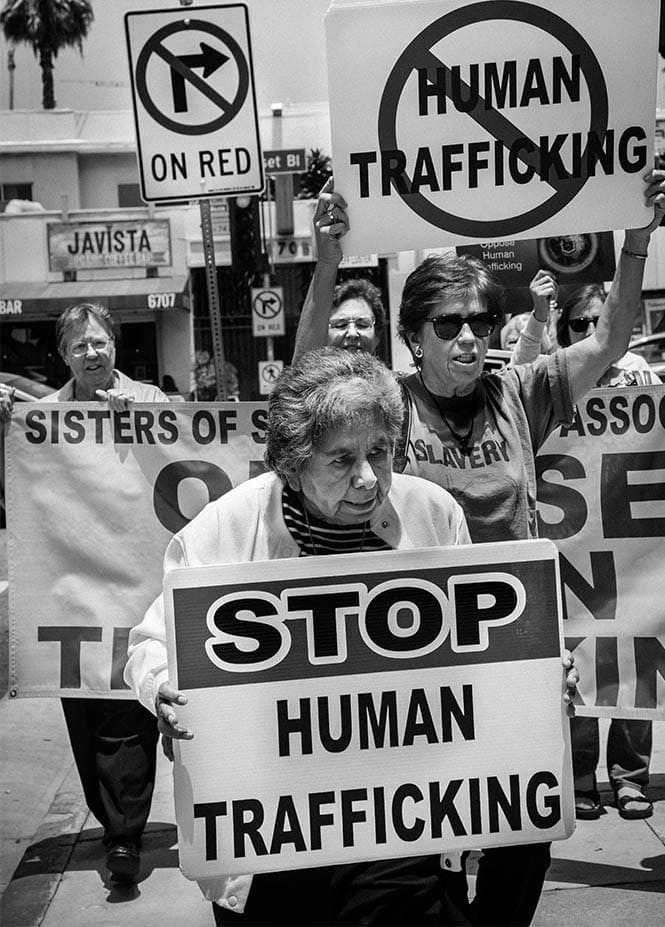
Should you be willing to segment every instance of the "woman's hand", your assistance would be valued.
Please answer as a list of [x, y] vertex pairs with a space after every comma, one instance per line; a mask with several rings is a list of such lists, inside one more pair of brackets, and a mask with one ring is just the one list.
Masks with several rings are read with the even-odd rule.
[[627, 249], [640, 253], [646, 253], [651, 235], [660, 224], [665, 214], [665, 170], [651, 170], [642, 176], [646, 186], [644, 193], [645, 202], [647, 206], [653, 208], [654, 213], [652, 221], [643, 228], [627, 230], [625, 234], [625, 245]]
[[169, 682], [165, 681], [160, 686], [155, 702], [155, 711], [158, 721], [158, 730], [165, 738], [192, 740], [194, 735], [187, 728], [180, 727], [174, 705], [187, 705], [187, 697], [173, 688]]
[[562, 664], [566, 673], [565, 682], [566, 680], [566, 690], [563, 696], [563, 700], [566, 704], [568, 717], [573, 717], [575, 714], [574, 700], [577, 693], [577, 686], [579, 682], [579, 672], [575, 664], [573, 653], [565, 648]]
[[343, 255], [339, 240], [348, 230], [348, 218], [345, 211], [346, 203], [342, 196], [333, 190], [333, 178], [329, 177], [320, 192], [313, 221], [317, 247], [318, 262], [325, 262], [339, 264]]
[[558, 290], [556, 280], [550, 272], [540, 268], [530, 283], [529, 288], [532, 300], [532, 306], [534, 315], [537, 320], [544, 323], [548, 320], [553, 301], [555, 304]]
[[126, 411], [133, 402], [135, 398], [133, 394], [129, 394], [119, 388], [114, 388], [107, 390], [98, 389], [94, 392], [100, 401], [107, 401], [110, 409], [114, 411]]

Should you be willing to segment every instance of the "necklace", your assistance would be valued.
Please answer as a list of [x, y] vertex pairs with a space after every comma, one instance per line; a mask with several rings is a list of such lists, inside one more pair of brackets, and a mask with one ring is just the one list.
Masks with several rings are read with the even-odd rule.
[[[318, 555], [319, 553], [316, 546], [310, 522], [309, 515], [304, 499], [301, 494], [300, 499], [304, 516], [310, 544], [314, 555]], [[367, 527], [367, 522], [362, 522], [362, 532], [360, 542], [359, 552], [363, 552]]]
[[471, 446], [470, 442], [474, 427], [477, 407], [475, 388], [472, 398], [472, 403], [470, 412], [471, 420], [466, 433], [461, 433], [455, 430], [444, 412], [438, 397], [430, 391], [423, 379], [421, 370], [419, 372], [420, 382], [436, 407], [441, 417], [448, 429], [452, 437], [458, 445], [461, 451], [465, 456], [469, 456], [471, 452]]

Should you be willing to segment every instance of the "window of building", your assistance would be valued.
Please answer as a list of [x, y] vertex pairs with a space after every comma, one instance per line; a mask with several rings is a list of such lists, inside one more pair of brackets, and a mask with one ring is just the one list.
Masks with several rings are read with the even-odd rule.
[[[122, 184], [118, 184], [118, 206], [124, 208], [145, 207], [146, 203], [142, 198], [140, 194], [140, 185], [137, 183], [126, 183]], [[158, 203], [153, 204], [158, 208], [163, 207], [189, 205], [187, 200]]]
[[143, 207], [145, 204], [140, 195], [140, 187], [138, 183], [123, 183], [117, 185], [118, 197], [118, 203], [119, 207], [127, 208], [136, 207]]
[[4, 211], [7, 202], [13, 199], [28, 200], [32, 200], [32, 183], [2, 183], [0, 186], [0, 211]]

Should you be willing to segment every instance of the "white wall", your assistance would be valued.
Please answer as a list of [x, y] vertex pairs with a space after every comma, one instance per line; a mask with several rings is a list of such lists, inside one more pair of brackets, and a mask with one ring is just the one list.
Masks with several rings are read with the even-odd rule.
[[102, 208], [118, 208], [118, 185], [122, 183], [139, 183], [139, 178], [136, 155], [132, 153], [120, 153], [116, 154], [79, 154], [80, 207], [85, 209]]
[[70, 208], [76, 209], [80, 207], [77, 159], [74, 152], [49, 152], [14, 155], [3, 155], [0, 159], [0, 179], [2, 183], [32, 183], [32, 198], [48, 210], [61, 208], [61, 195], [67, 195]]

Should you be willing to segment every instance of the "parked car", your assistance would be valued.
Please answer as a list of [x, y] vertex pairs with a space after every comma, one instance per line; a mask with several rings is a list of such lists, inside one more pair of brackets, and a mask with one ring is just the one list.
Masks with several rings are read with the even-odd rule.
[[638, 354], [645, 359], [654, 373], [665, 381], [665, 331], [647, 336], [640, 336], [631, 343], [629, 350], [634, 353]]
[[16, 389], [15, 400], [20, 401], [35, 401], [40, 399], [55, 392], [56, 388], [42, 380], [39, 380], [13, 373], [0, 371], [0, 383]]

